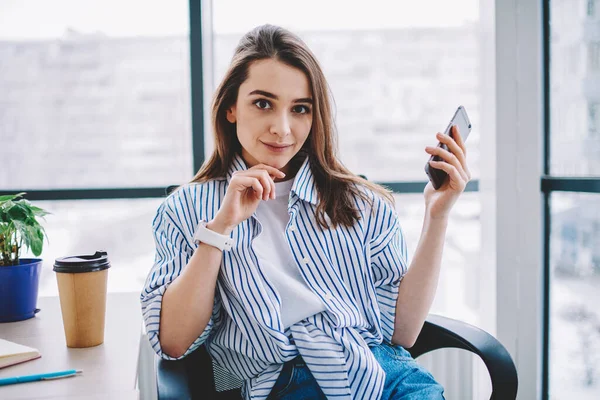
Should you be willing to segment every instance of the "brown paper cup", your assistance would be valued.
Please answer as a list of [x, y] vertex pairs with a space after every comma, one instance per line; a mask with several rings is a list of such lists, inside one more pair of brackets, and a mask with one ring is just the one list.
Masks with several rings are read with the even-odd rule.
[[96, 346], [104, 342], [107, 283], [109, 263], [107, 253], [103, 251], [97, 251], [96, 254], [64, 257], [55, 260], [54, 269], [57, 278], [63, 323], [67, 347], [82, 348]]
[[56, 273], [64, 328], [67, 346], [75, 348], [82, 348], [95, 346], [104, 343], [105, 316], [108, 269], [100, 271], [80, 273]]

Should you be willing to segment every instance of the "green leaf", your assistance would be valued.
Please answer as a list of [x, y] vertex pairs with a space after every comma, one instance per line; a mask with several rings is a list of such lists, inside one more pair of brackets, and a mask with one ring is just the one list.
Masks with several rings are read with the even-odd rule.
[[35, 225], [28, 225], [20, 221], [14, 221], [15, 225], [19, 232], [21, 238], [26, 249], [30, 249], [37, 257], [41, 254], [43, 247], [44, 231], [40, 224], [35, 223]]
[[44, 236], [42, 231], [40, 230], [42, 229], [37, 229], [33, 230], [32, 228], [32, 234], [30, 238], [31, 240], [31, 249], [34, 255], [37, 257], [41, 255], [43, 247], [43, 240]]
[[19, 246], [19, 253], [22, 248], [29, 249], [37, 257], [42, 254], [44, 242], [44, 236], [48, 237], [44, 229], [37, 219], [37, 217], [42, 218], [50, 213], [39, 207], [34, 206], [26, 199], [14, 200], [25, 193], [19, 193], [18, 195], [0, 196], [0, 234], [3, 238], [2, 246], [0, 247], [1, 259], [15, 262], [19, 256], [11, 252], [14, 245]]
[[49, 239], [44, 227], [40, 225], [39, 224], [39, 229], [40, 229], [44, 237], [46, 237], [46, 238], [49, 244]]
[[18, 259], [18, 254], [11, 253], [14, 245], [19, 246], [19, 253], [22, 248], [30, 249], [33, 254], [37, 257], [42, 253], [44, 241], [44, 236], [47, 236], [45, 231], [37, 219], [37, 217], [42, 218], [49, 213], [41, 208], [34, 206], [26, 199], [14, 200], [25, 192], [16, 195], [4, 196], [0, 196], [0, 234], [3, 238], [3, 242], [0, 248], [1, 257], [4, 261], [8, 260], [14, 262]]
[[13, 220], [26, 221], [30, 217], [34, 217], [33, 212], [29, 209], [27, 205], [22, 203], [15, 203], [15, 205], [8, 210], [7, 213], [8, 217]]
[[14, 205], [15, 203], [10, 200], [2, 204], [0, 204], [0, 221], [6, 223], [10, 222], [11, 218], [9, 217], [8, 212]]
[[0, 196], [0, 207], [4, 202], [8, 201], [13, 200], [26, 194], [26, 192], [22, 192], [14, 195], [8, 195]]
[[26, 248], [30, 248], [31, 239], [31, 235], [30, 226], [21, 221], [14, 221], [14, 224], [20, 236], [23, 241]]
[[35, 216], [42, 217], [43, 217], [52, 213], [48, 212], [47, 211], [35, 206], [31, 206], [30, 208], [33, 212]]

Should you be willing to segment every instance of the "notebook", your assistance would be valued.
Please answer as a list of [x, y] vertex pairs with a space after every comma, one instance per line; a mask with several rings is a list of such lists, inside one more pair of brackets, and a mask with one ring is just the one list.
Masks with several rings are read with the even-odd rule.
[[37, 349], [12, 342], [0, 338], [0, 368], [5, 367], [35, 359], [42, 357]]

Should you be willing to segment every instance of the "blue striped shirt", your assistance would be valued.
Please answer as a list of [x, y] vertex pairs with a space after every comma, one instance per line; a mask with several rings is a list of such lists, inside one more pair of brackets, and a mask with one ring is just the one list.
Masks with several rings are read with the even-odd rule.
[[[231, 234], [234, 244], [231, 250], [224, 252], [217, 282], [212, 316], [205, 329], [185, 353], [184, 357], [204, 343], [213, 360], [244, 381], [242, 392], [245, 399], [267, 399], [285, 363], [300, 354], [328, 398], [353, 399], [379, 399], [386, 375], [367, 346], [391, 341], [394, 328], [395, 308], [399, 284], [407, 269], [407, 248], [396, 212], [388, 202], [366, 188], [361, 189], [373, 200], [373, 206], [358, 197], [354, 200], [362, 218], [351, 227], [340, 226], [324, 230], [319, 227], [315, 217], [318, 195], [307, 157], [296, 175], [289, 197], [288, 210], [290, 217], [284, 235], [300, 271], [310, 288], [326, 304], [326, 310], [298, 322], [284, 330], [280, 313], [280, 296], [261, 269], [251, 241], [262, 232], [262, 226], [254, 215], [238, 225]], [[158, 336], [162, 296], [170, 283], [180, 274], [198, 246], [193, 241], [193, 234], [200, 220], [211, 221], [218, 211], [233, 173], [248, 168], [238, 154], [230, 167], [226, 177], [202, 183], [187, 184], [172, 194], [161, 204], [153, 221], [156, 256], [141, 295], [142, 311], [149, 339], [156, 353], [166, 359], [174, 359], [162, 352]]]

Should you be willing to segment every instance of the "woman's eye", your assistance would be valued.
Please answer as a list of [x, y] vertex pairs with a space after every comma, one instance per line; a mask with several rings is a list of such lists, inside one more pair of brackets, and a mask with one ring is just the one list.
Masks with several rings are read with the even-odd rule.
[[293, 112], [300, 114], [308, 114], [310, 111], [309, 107], [302, 105], [298, 105], [300, 106], [296, 106], [293, 108]]
[[263, 99], [260, 99], [254, 102], [254, 104], [260, 109], [267, 109], [271, 108], [269, 102]]

